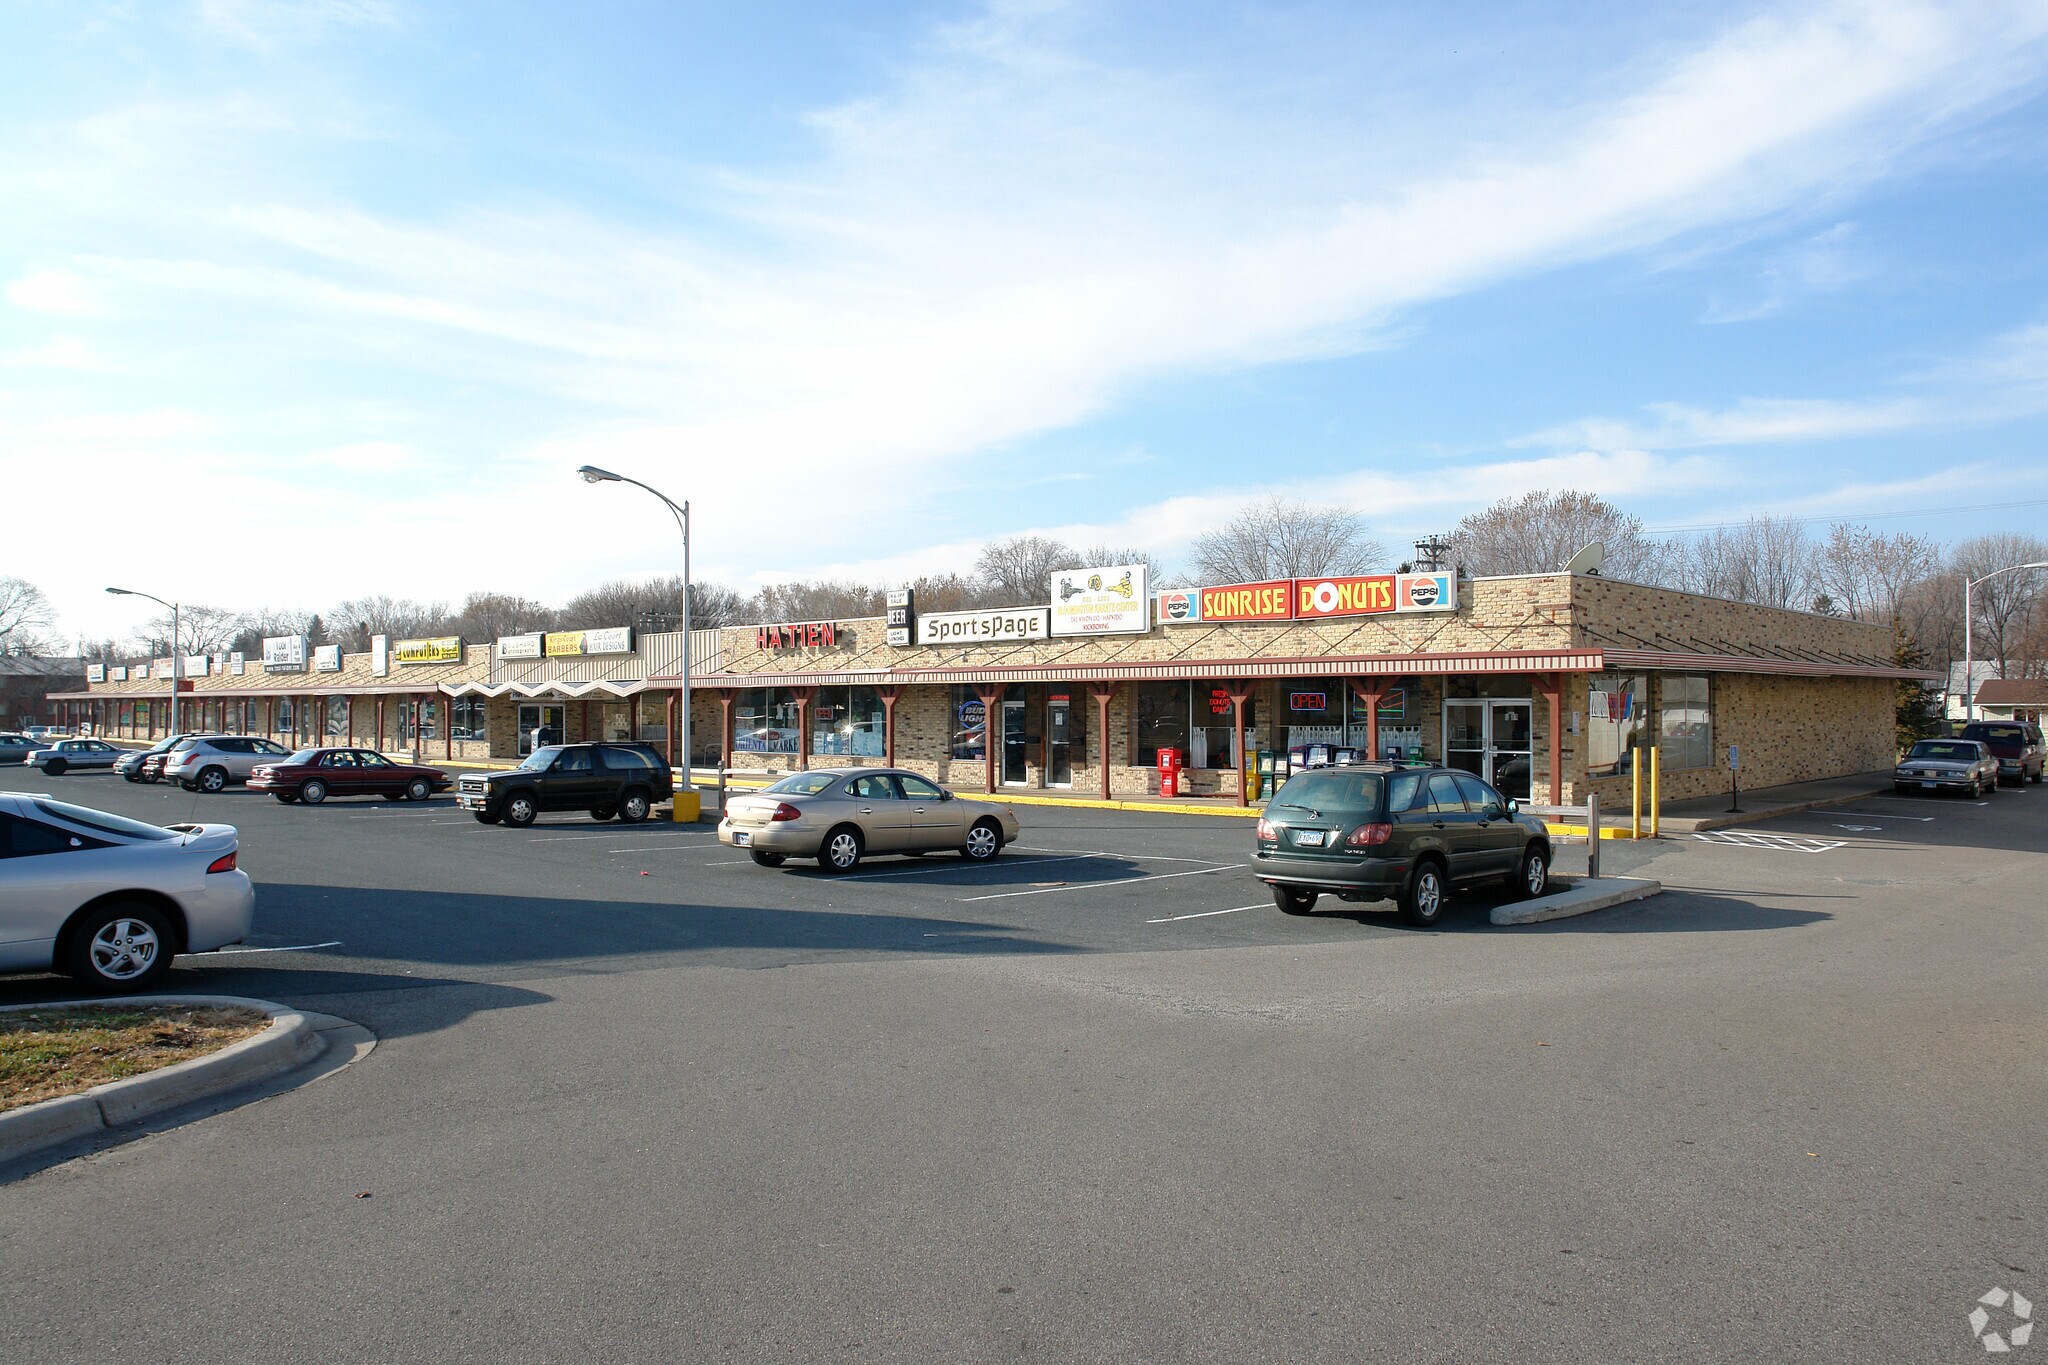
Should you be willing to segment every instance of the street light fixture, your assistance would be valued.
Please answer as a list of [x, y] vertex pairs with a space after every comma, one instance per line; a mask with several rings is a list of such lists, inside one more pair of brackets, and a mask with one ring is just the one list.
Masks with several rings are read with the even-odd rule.
[[679, 504], [651, 486], [634, 479], [591, 465], [583, 465], [576, 471], [586, 483], [620, 482], [631, 484], [650, 493], [667, 506], [677, 521], [683, 542], [683, 585], [680, 620], [682, 641], [681, 652], [681, 715], [678, 735], [683, 771], [683, 791], [693, 791], [691, 737], [691, 637], [689, 594], [690, 582], [690, 554], [689, 505], [687, 501]]
[[108, 587], [104, 590], [111, 595], [138, 595], [167, 607], [172, 611], [172, 634], [170, 651], [172, 668], [168, 734], [178, 734], [178, 695], [182, 661], [179, 637], [179, 604], [168, 602], [149, 593], [114, 587]]
[[2031, 569], [2048, 568], [2048, 561], [2036, 561], [2011, 566], [1993, 571], [1973, 580], [1965, 579], [1965, 606], [1966, 664], [1964, 682], [1966, 693], [1966, 721], [1974, 721], [1976, 686], [1974, 675], [1973, 642], [1973, 614], [1971, 598], [1975, 586], [2000, 575]]

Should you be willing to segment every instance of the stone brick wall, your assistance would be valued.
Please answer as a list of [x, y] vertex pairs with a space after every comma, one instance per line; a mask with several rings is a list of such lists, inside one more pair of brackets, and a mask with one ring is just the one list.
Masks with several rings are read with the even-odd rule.
[[1757, 656], [1835, 655], [1870, 663], [1888, 663], [1892, 647], [1887, 625], [1852, 621], [1813, 613], [1756, 606], [1593, 576], [1556, 577], [1526, 581], [1556, 584], [1561, 593], [1568, 581], [1574, 641], [1579, 644]]

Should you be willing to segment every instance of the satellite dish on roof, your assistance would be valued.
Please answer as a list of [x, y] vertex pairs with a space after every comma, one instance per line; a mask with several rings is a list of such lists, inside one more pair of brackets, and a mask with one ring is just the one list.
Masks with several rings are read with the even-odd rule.
[[1564, 567], [1563, 572], [1570, 574], [1582, 574], [1597, 575], [1603, 566], [1605, 550], [1604, 542], [1596, 541], [1587, 545], [1574, 555]]

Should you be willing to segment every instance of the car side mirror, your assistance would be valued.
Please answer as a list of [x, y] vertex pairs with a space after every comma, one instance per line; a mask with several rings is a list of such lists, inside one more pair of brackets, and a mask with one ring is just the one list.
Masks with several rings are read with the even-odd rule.
[[1512, 798], [1508, 798], [1506, 802], [1506, 812], [1508, 816], [1513, 816], [1519, 813], [1521, 808], [1520, 803], [1517, 799]]
[[955, 799], [954, 793], [949, 790], [942, 789], [940, 797], [941, 802], [951, 801]]

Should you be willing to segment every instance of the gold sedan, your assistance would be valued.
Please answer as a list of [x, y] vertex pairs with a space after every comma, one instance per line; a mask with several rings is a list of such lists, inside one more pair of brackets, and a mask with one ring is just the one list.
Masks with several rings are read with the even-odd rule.
[[816, 858], [827, 872], [850, 872], [867, 854], [913, 854], [953, 848], [975, 863], [992, 860], [1020, 834], [1016, 814], [1007, 806], [959, 797], [917, 774], [898, 769], [846, 768], [809, 770], [785, 777], [757, 793], [729, 796], [717, 830], [720, 843], [748, 850], [756, 864], [780, 867], [789, 857]]

